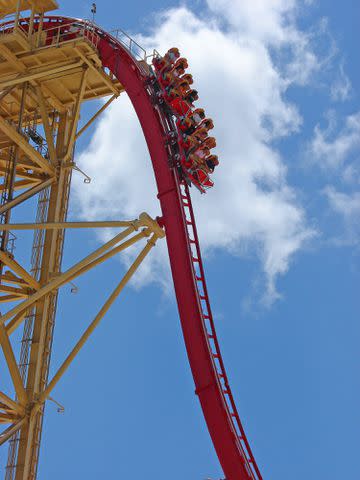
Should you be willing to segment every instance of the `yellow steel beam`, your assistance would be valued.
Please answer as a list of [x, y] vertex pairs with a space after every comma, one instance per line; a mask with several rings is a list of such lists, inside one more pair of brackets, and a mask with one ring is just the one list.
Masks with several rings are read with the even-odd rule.
[[11, 87], [7, 87], [4, 91], [1, 92], [0, 97], [0, 102], [16, 87], [14, 86], [9, 86]]
[[0, 434], [0, 446], [6, 442], [9, 439], [26, 423], [28, 419], [27, 417], [23, 417], [21, 420], [7, 428], [5, 431]]
[[4, 325], [0, 325], [0, 341], [3, 351], [6, 362], [8, 366], [9, 372], [12, 379], [17, 396], [21, 405], [26, 405], [28, 397], [27, 396], [16, 360], [9, 338]]
[[124, 241], [119, 245], [113, 248], [109, 251], [103, 254], [83, 267], [71, 276], [68, 280], [69, 283], [78, 277], [78, 276], [82, 275], [91, 269], [108, 259], [130, 247], [143, 238], [149, 236], [151, 232], [149, 229], [146, 229], [141, 232], [135, 235], [128, 240]]
[[55, 166], [57, 163], [57, 159], [54, 142], [53, 141], [53, 137], [49, 122], [49, 116], [47, 111], [46, 106], [45, 100], [40, 86], [37, 86], [36, 89], [37, 96], [41, 115], [43, 127], [44, 129], [51, 162]]
[[[109, 251], [99, 256], [95, 259], [84, 266], [75, 272], [68, 278], [59, 285], [61, 286], [72, 281], [83, 274], [117, 254], [133, 245], [138, 241], [150, 234], [150, 230], [147, 229], [135, 235], [128, 240], [113, 248]], [[9, 335], [15, 331], [22, 322], [27, 313], [27, 310], [22, 310], [14, 316], [10, 322], [6, 325], [6, 329]], [[0, 299], [1, 302], [1, 296]]]
[[48, 97], [47, 99], [50, 105], [52, 105], [54, 109], [61, 113], [65, 111], [66, 109], [59, 98], [58, 98], [52, 90], [45, 85], [40, 83], [39, 81], [35, 82], [30, 82], [36, 85], [41, 86], [43, 93]]
[[[39, 180], [35, 180], [31, 181], [30, 179], [25, 179], [23, 180], [19, 180], [14, 182], [13, 187], [13, 191], [21, 190], [30, 186], [33, 186], [39, 184]], [[6, 186], [3, 184], [4, 185], [0, 185], [0, 192], [2, 192], [4, 190], [6, 190]]]
[[88, 65], [88, 67], [100, 77], [102, 81], [104, 81], [107, 86], [112, 90], [115, 95], [118, 95], [119, 93], [117, 89], [114, 85], [110, 79], [101, 69], [101, 68], [95, 66], [93, 62], [92, 62], [85, 56], [81, 50], [76, 47], [75, 48], [75, 49], [84, 62]]
[[1, 402], [12, 410], [22, 414], [24, 413], [24, 407], [13, 400], [3, 392], [1, 390], [0, 392], [0, 400]]
[[[38, 290], [26, 300], [13, 308], [0, 317], [0, 324], [4, 324], [5, 321], [9, 319], [28, 308], [48, 293], [56, 289], [70, 281], [81, 273], [90, 265], [95, 265], [101, 257], [101, 256], [123, 240], [142, 225], [149, 227], [128, 241], [128, 245], [123, 244], [116, 247], [123, 249], [132, 244], [143, 236], [148, 236], [152, 231], [157, 235], [157, 239], [165, 236], [164, 230], [160, 227], [158, 223], [149, 216], [143, 213], [140, 216], [138, 221], [132, 222], [132, 226], [117, 235], [79, 262], [65, 272], [59, 275]], [[115, 254], [112, 249], [111, 254]], [[138, 238], [134, 240], [137, 236]]]
[[22, 203], [26, 200], [30, 198], [49, 186], [55, 181], [55, 177], [53, 177], [33, 187], [19, 195], [15, 198], [12, 200], [7, 202], [0, 207], [0, 214], [1, 214]]
[[30, 290], [29, 292], [29, 288], [19, 288], [8, 286], [9, 285], [0, 284], [0, 292], [5, 293], [16, 295], [18, 297], [28, 297], [31, 292]]
[[68, 282], [68, 279], [85, 266], [104, 252], [105, 252], [128, 236], [135, 230], [136, 222], [134, 222], [134, 226], [128, 228], [119, 234], [79, 262], [65, 272], [56, 277], [32, 295], [29, 299], [24, 301], [0, 317], [0, 324], [4, 324], [3, 323], [24, 310], [28, 309], [32, 305], [48, 293]]
[[35, 5], [35, 1], [33, 0], [32, 2], [29, 22], [28, 27], [28, 40], [31, 45], [32, 41], [32, 36], [34, 32], [33, 33], [34, 21], [35, 11], [34, 7]]
[[75, 141], [76, 131], [78, 123], [80, 112], [81, 105], [85, 91], [88, 72], [88, 68], [84, 68], [84, 70], [81, 77], [80, 84], [77, 97], [76, 102], [74, 109], [69, 138], [66, 154], [64, 158], [64, 161], [71, 157], [73, 150]]
[[11, 294], [10, 295], [6, 295], [0, 296], [0, 303], [12, 302], [20, 300], [22, 298], [26, 298], [26, 295], [25, 295], [22, 297], [17, 295]]
[[0, 413], [0, 423], [2, 424], [6, 424], [10, 423], [12, 424], [17, 420], [19, 420], [19, 416], [15, 414], [11, 413]]
[[[17, 161], [16, 166], [16, 177], [36, 182], [45, 180], [44, 179], [44, 174], [38, 173], [28, 173]], [[0, 176], [5, 176], [8, 170], [8, 169], [4, 167], [0, 167]]]
[[40, 154], [36, 149], [32, 147], [20, 133], [4, 119], [0, 116], [0, 130], [4, 133], [33, 161], [41, 167], [43, 171], [51, 175], [54, 175], [54, 169]]
[[[36, 171], [36, 173], [42, 172], [40, 171], [43, 169], [26, 157], [24, 153], [23, 152], [21, 156], [20, 154], [17, 163], [17, 167], [22, 168], [25, 170], [31, 170]], [[0, 164], [3, 166], [0, 168], [4, 168], [7, 164], [9, 156], [9, 153], [1, 153], [0, 156]]]
[[139, 215], [139, 219], [140, 225], [148, 227], [152, 232], [156, 234], [158, 238], [164, 238], [166, 234], [165, 235], [165, 230], [159, 225], [158, 221], [155, 220], [145, 212], [144, 212]]
[[46, 400], [58, 382], [88, 339], [116, 299], [126, 285], [132, 277], [149, 252], [155, 244], [158, 236], [154, 233], [147, 243], [147, 244], [135, 260], [120, 282], [109, 297], [94, 319], [63, 363], [58, 370], [46, 388], [39, 397], [39, 403], [37, 408], [40, 408], [42, 403]]
[[8, 271], [4, 274], [0, 275], [0, 284], [5, 283], [15, 284], [20, 286], [24, 286], [28, 287], [28, 284], [22, 279], [13, 274], [11, 271]]
[[20, 72], [24, 72], [26, 71], [26, 67], [17, 57], [6, 45], [2, 44], [0, 44], [0, 55], [11, 64], [14, 68]]
[[26, 269], [21, 266], [17, 261], [11, 258], [9, 254], [5, 252], [0, 250], [0, 260], [6, 265], [14, 272], [18, 275], [30, 286], [36, 290], [40, 289], [40, 286], [36, 279], [32, 275], [28, 273]]
[[[17, 43], [19, 43], [24, 51], [28, 51], [30, 50], [30, 46], [28, 41], [26, 35], [25, 31], [21, 28], [15, 28], [12, 34], [12, 40], [16, 40]], [[6, 43], [7, 39], [7, 35], [0, 35], [0, 43]]]
[[79, 67], [83, 64], [83, 60], [78, 60], [74, 61], [67, 61], [62, 64], [55, 67], [44, 66], [33, 69], [36, 71], [31, 71], [24, 74], [18, 75], [14, 77], [13, 75], [10, 77], [5, 79], [0, 82], [0, 90], [2, 90], [9, 86], [18, 85], [28, 81], [37, 80], [43, 77], [48, 77], [67, 71], [72, 70]]
[[6, 328], [8, 335], [11, 335], [22, 322], [24, 319], [28, 312], [28, 310], [24, 310], [13, 317], [11, 321], [6, 325]]
[[76, 139], [78, 139], [81, 135], [101, 114], [117, 97], [118, 99], [118, 94], [114, 94], [93, 116], [76, 134]]
[[83, 228], [123, 228], [131, 226], [133, 223], [133, 221], [90, 221], [88, 222], [64, 222], [32, 223], [8, 224], [0, 225], [0, 230], [40, 230], [59, 229], [70, 228], [68, 229]]

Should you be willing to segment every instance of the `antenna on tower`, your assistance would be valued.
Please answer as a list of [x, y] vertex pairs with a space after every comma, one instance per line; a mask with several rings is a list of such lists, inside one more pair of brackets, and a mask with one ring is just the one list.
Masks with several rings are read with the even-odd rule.
[[96, 3], [92, 3], [91, 14], [92, 12], [92, 21], [94, 24], [95, 15], [97, 11]]

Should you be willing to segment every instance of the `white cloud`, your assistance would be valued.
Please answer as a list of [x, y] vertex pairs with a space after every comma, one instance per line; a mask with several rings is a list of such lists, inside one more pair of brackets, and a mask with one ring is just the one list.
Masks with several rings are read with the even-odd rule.
[[358, 153], [360, 146], [360, 112], [348, 116], [345, 120], [343, 127], [338, 131], [335, 115], [332, 111], [329, 116], [329, 121], [327, 129], [321, 129], [318, 124], [314, 130], [314, 135], [308, 147], [308, 155], [311, 162], [315, 163], [321, 167], [332, 170], [336, 170], [343, 167], [345, 162], [350, 160], [351, 153]]
[[[158, 25], [148, 36], [142, 36], [140, 41], [148, 49], [155, 48], [162, 53], [175, 44], [188, 59], [200, 97], [199, 103], [215, 121], [214, 134], [218, 141], [217, 153], [221, 162], [214, 175], [215, 187], [206, 195], [201, 196], [195, 192], [193, 196], [198, 220], [201, 243], [206, 253], [221, 248], [235, 255], [252, 254], [260, 259], [266, 285], [266, 299], [270, 302], [277, 297], [275, 282], [278, 275], [286, 273], [293, 256], [314, 233], [307, 225], [305, 214], [294, 192], [287, 183], [285, 161], [272, 144], [272, 140], [298, 131], [302, 121], [296, 107], [284, 98], [289, 83], [288, 66], [300, 62], [297, 49], [292, 49], [291, 57], [283, 71], [276, 68], [269, 48], [282, 48], [293, 44], [294, 36], [304, 37], [294, 24], [297, 2], [280, 0], [235, 2], [208, 0], [210, 10], [209, 18], [200, 18], [185, 7], [177, 8], [158, 15]], [[75, 177], [76, 205], [81, 216], [95, 218], [130, 218], [144, 210], [153, 215], [159, 214], [154, 182], [142, 133], [127, 98], [123, 97], [111, 106], [100, 121], [91, 143], [78, 159], [78, 163], [94, 180], [86, 187]], [[163, 265], [166, 254], [162, 245], [151, 258], [151, 263], [141, 277], [141, 281], [164, 279]], [[313, 55], [309, 43], [304, 43], [301, 51]], [[231, 28], [221, 28], [219, 23], [230, 20]]]
[[279, 45], [285, 43], [289, 43], [289, 31], [292, 25], [298, 2], [295, 0], [254, 0], [250, 1], [234, 0], [207, 0], [208, 5], [212, 12], [225, 19], [236, 30], [248, 38], [257, 40], [265, 44], [272, 44]]
[[343, 64], [340, 64], [338, 74], [336, 79], [331, 87], [331, 98], [335, 101], [342, 101], [347, 100], [350, 96], [352, 87], [349, 79], [345, 73]]
[[332, 209], [343, 218], [346, 231], [342, 233], [340, 243], [355, 244], [359, 244], [360, 222], [360, 192], [345, 193], [337, 191], [332, 187], [326, 187], [325, 193]]

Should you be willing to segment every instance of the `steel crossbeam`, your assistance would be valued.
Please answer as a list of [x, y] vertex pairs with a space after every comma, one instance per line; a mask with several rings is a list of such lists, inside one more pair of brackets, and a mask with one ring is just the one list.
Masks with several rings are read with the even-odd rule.
[[[0, 343], [5, 357], [16, 394], [16, 400], [11, 399], [5, 392], [0, 392], [0, 423], [12, 423], [9, 427], [0, 434], [0, 445], [10, 438], [18, 431], [34, 432], [34, 425], [38, 416], [42, 414], [42, 410], [45, 402], [54, 388], [93, 332], [155, 244], [158, 238], [163, 238], [165, 233], [158, 223], [146, 214], [142, 213], [139, 218], [131, 221], [105, 222], [69, 222], [69, 228], [84, 228], [117, 226], [126, 229], [110, 240], [80, 261], [42, 286], [24, 301], [0, 317]], [[99, 264], [147, 237], [149, 237], [146, 244], [127, 271], [117, 286], [101, 308], [96, 316], [64, 361], [50, 382], [45, 385], [38, 395], [26, 391], [15, 358], [14, 351], [11, 345], [9, 335], [20, 325], [24, 318], [24, 313], [48, 295]], [[8, 265], [29, 282], [36, 282], [29, 274], [25, 275], [25, 270], [17, 264], [15, 265], [7, 258]], [[44, 229], [59, 230], [67, 227], [66, 222], [39, 225]], [[30, 475], [31, 461], [27, 469], [21, 468], [21, 478], [29, 478], [24, 475]], [[0, 255], [5, 255], [3, 251]], [[5, 324], [10, 319], [9, 324]]]

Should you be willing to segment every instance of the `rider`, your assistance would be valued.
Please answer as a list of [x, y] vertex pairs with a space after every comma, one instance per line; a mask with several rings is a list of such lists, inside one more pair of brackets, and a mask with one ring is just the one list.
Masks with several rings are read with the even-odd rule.
[[185, 97], [184, 95], [184, 100], [190, 104], [192, 107], [193, 105], [193, 103], [199, 99], [197, 90], [191, 89], [186, 93]]
[[183, 75], [185, 74], [185, 70], [187, 67], [187, 62], [185, 58], [180, 58], [171, 69], [163, 68], [162, 73], [158, 79], [159, 82], [165, 90], [169, 88], [171, 84], [172, 84]]
[[170, 105], [175, 114], [180, 118], [180, 121], [184, 119], [184, 118], [191, 110], [193, 101], [197, 100], [198, 98], [198, 94], [196, 90], [190, 90], [185, 96], [184, 98], [176, 97], [172, 100], [171, 99]]
[[209, 156], [210, 156], [210, 149], [207, 147], [202, 147], [198, 149], [195, 152], [188, 155], [188, 159], [190, 162], [193, 168], [197, 168], [203, 166], [205, 162], [205, 158]]
[[181, 83], [183, 82], [187, 82], [188, 85], [192, 85], [193, 83], [193, 78], [191, 74], [184, 74], [178, 77], [175, 76], [172, 80], [168, 85], [167, 87], [168, 89], [175, 88]]
[[183, 80], [183, 81], [178, 82], [178, 84], [171, 87], [169, 85], [166, 89], [168, 94], [170, 98], [171, 99], [175, 97], [183, 97], [187, 94], [186, 93], [190, 91], [190, 87], [187, 81]]
[[193, 133], [200, 122], [205, 119], [205, 113], [203, 109], [201, 108], [194, 109], [196, 110], [190, 112], [182, 121], [178, 123], [178, 125], [181, 131], [187, 135], [189, 135]]
[[167, 53], [162, 57], [154, 57], [153, 60], [153, 64], [157, 72], [160, 73], [164, 68], [168, 68], [169, 66], [173, 65], [180, 56], [180, 54], [179, 50], [175, 47], [174, 47], [170, 49], [169, 49]]
[[191, 106], [184, 99], [180, 97], [176, 97], [170, 101], [170, 105], [175, 115], [179, 116], [180, 122], [181, 122], [191, 110]]
[[201, 141], [205, 140], [208, 136], [208, 131], [206, 127], [202, 126], [201, 127], [201, 123], [195, 130], [193, 134], [190, 136], [193, 136], [199, 140], [200, 141]]
[[218, 157], [217, 155], [210, 155], [206, 157], [205, 158], [205, 166], [206, 164], [205, 170], [211, 172], [209, 173], [213, 173], [214, 170], [217, 165], [219, 164]]

